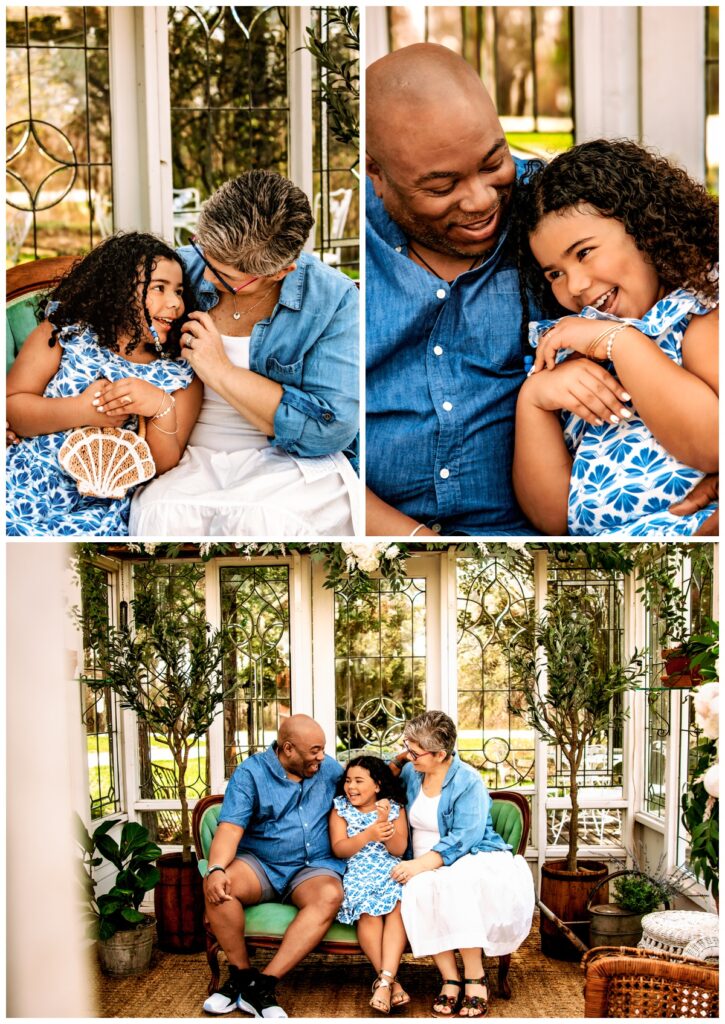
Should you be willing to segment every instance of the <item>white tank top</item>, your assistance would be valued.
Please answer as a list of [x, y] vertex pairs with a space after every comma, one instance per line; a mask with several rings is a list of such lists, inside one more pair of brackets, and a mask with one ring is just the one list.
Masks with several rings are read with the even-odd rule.
[[412, 831], [413, 853], [414, 857], [420, 856], [430, 851], [440, 840], [440, 833], [438, 827], [438, 810], [441, 794], [429, 798], [422, 789], [409, 809], [409, 820]]

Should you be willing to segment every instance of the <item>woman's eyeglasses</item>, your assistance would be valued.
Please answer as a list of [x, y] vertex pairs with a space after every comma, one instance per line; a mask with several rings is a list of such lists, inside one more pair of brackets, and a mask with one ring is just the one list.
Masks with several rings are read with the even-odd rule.
[[406, 752], [410, 757], [413, 761], [417, 761], [419, 758], [436, 752], [437, 751], [424, 751], [421, 753], [417, 753], [410, 749], [406, 742], [403, 740], [403, 746]]
[[242, 285], [236, 287], [229, 283], [222, 273], [212, 264], [208, 260], [205, 256], [202, 250], [196, 241], [196, 235], [190, 239], [190, 244], [200, 257], [206, 266], [223, 286], [231, 293], [235, 295], [244, 288], [256, 281], [259, 277], [253, 277]]

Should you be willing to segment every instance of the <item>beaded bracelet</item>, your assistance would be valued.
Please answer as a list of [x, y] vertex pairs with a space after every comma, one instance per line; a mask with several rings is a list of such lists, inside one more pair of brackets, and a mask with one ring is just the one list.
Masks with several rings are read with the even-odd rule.
[[621, 323], [611, 330], [607, 338], [606, 359], [610, 363], [612, 360], [612, 348], [614, 340], [618, 334], [630, 325], [626, 323]]
[[[161, 403], [157, 412], [152, 418], [152, 420], [161, 419], [170, 413], [176, 407], [176, 401], [173, 395], [164, 393]], [[159, 412], [163, 406], [166, 397], [170, 398], [170, 404], [163, 412]]]
[[607, 337], [612, 330], [612, 325], [608, 324], [605, 330], [598, 334], [588, 346], [585, 352], [585, 357], [592, 360], [596, 358], [593, 353], [594, 353], [600, 341]]

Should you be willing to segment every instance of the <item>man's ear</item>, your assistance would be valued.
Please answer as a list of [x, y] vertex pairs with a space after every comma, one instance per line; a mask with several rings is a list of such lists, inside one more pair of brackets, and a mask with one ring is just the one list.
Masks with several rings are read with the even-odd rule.
[[383, 182], [383, 173], [378, 163], [368, 154], [366, 154], [366, 172], [373, 185], [375, 193], [378, 198], [382, 198]]

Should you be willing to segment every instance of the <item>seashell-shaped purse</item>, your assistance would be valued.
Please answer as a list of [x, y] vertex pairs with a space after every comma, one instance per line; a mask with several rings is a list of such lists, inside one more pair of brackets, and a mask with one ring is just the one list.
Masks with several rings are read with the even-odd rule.
[[77, 482], [78, 491], [82, 495], [111, 499], [123, 498], [128, 489], [151, 479], [156, 474], [156, 466], [148, 444], [145, 440], [145, 419], [139, 416], [139, 434], [125, 428], [109, 427], [87, 427], [74, 429], [64, 442], [59, 453], [60, 466]]

